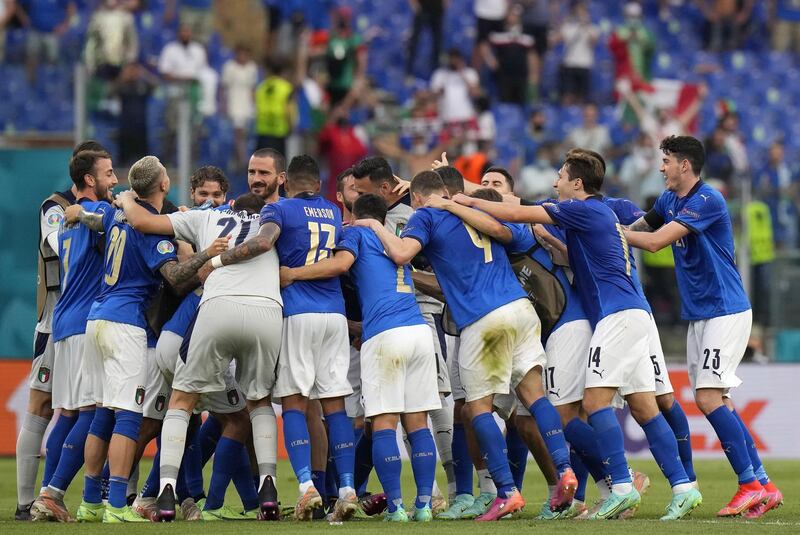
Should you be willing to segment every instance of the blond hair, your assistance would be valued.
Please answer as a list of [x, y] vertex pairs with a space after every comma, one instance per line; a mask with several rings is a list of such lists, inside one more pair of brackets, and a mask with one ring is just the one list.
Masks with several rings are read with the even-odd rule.
[[128, 179], [133, 190], [140, 196], [146, 196], [152, 193], [161, 181], [161, 176], [164, 171], [160, 161], [157, 157], [150, 155], [142, 158], [133, 164], [129, 170]]

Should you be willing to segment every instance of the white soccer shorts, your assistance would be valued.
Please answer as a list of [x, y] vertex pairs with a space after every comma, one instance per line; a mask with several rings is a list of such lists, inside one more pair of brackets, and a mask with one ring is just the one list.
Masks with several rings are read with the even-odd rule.
[[49, 393], [52, 392], [53, 379], [54, 347], [51, 334], [35, 330], [33, 342], [33, 358], [29, 380], [29, 388]]
[[348, 381], [353, 391], [354, 392], [345, 398], [345, 410], [349, 418], [356, 418], [364, 416], [364, 408], [362, 396], [361, 375], [361, 370], [360, 351], [350, 345], [350, 360], [348, 372]]
[[446, 395], [450, 393], [452, 389], [450, 379], [450, 373], [446, 362], [444, 358], [444, 354], [433, 313], [423, 313], [422, 315], [427, 325], [431, 330], [434, 347], [436, 354], [436, 369], [438, 389], [439, 392]]
[[53, 366], [53, 375], [59, 379], [53, 382], [52, 389], [52, 409], [76, 410], [82, 407], [95, 406], [95, 401], [91, 386], [91, 382], [82, 372], [82, 363], [84, 356], [84, 350], [85, 334], [77, 334], [55, 342], [54, 347], [55, 356]]
[[452, 395], [454, 401], [465, 400], [466, 394], [461, 383], [459, 368], [460, 336], [446, 335], [446, 343], [448, 350], [448, 355], [447, 364]]
[[736, 374], [736, 370], [744, 355], [750, 335], [752, 324], [752, 310], [738, 313], [690, 322], [687, 334], [687, 359], [689, 380], [694, 389], [707, 388], [720, 388], [726, 391], [740, 385], [742, 381]]
[[656, 396], [673, 393], [674, 391], [669, 375], [664, 356], [664, 354], [660, 339], [659, 331], [654, 319], [651, 314], [650, 319], [649, 341], [650, 341], [649, 353], [653, 368], [655, 381], [655, 392]]
[[588, 320], [575, 320], [562, 325], [549, 336], [545, 346], [545, 352], [547, 356], [547, 366], [542, 374], [543, 386], [549, 400], [555, 406], [569, 404], [583, 399], [586, 376], [585, 370], [587, 357], [592, 336], [592, 329]]

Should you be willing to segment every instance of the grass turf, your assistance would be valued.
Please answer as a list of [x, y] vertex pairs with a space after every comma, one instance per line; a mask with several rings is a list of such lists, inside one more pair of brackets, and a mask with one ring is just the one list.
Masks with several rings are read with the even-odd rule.
[[[705, 535], [748, 533], [800, 533], [800, 461], [774, 461], [766, 463], [769, 473], [786, 498], [786, 505], [756, 521], [741, 519], [717, 519], [714, 513], [728, 501], [735, 491], [735, 479], [726, 461], [697, 461], [695, 465], [704, 501], [688, 520], [665, 523], [657, 521], [670, 497], [668, 486], [653, 461], [633, 461], [632, 466], [651, 475], [652, 484], [634, 520], [593, 522], [571, 520], [553, 521], [534, 520], [547, 491], [534, 462], [529, 462], [523, 492], [527, 502], [525, 512], [518, 517], [487, 525], [468, 521], [435, 521], [429, 524], [384, 524], [377, 519], [359, 520], [334, 527], [323, 521], [303, 524], [291, 521], [283, 521], [266, 525], [256, 522], [239, 522], [204, 524], [175, 523], [171, 524], [134, 524], [121, 526], [25, 523], [12, 521], [16, 498], [14, 459], [0, 459], [0, 533], [79, 533], [84, 534], [107, 533], [109, 529], [128, 533], [173, 534], [192, 533], [196, 528], [212, 533], [240, 534], [268, 532], [280, 535], [305, 531], [340, 531], [368, 533], [375, 531], [413, 533], [425, 532], [446, 535], [478, 535], [514, 530], [546, 530], [550, 533], [592, 534], [603, 533], [692, 534], [701, 532]], [[278, 490], [284, 504], [291, 504], [296, 497], [297, 489], [289, 463], [283, 460], [279, 466]], [[73, 514], [79, 504], [83, 474], [79, 474], [66, 496], [66, 502]], [[413, 505], [414, 489], [410, 466], [407, 462], [403, 469], [403, 489], [407, 506]], [[225, 501], [232, 506], [240, 506], [232, 485]], [[151, 461], [145, 460], [142, 465], [140, 487], [147, 476]], [[595, 486], [590, 483], [586, 499], [591, 503], [597, 496]], [[378, 492], [379, 485], [373, 473], [370, 489]], [[441, 470], [437, 475], [441, 488], [446, 488]], [[206, 485], [210, 477], [210, 465], [206, 469]]]

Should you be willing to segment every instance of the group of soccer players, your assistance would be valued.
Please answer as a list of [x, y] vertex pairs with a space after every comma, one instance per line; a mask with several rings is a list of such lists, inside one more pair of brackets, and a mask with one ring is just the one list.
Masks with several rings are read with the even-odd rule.
[[[443, 158], [407, 183], [397, 178], [384, 158], [367, 158], [337, 177], [338, 206], [320, 196], [320, 171], [311, 156], [296, 156], [287, 167], [283, 155], [267, 148], [254, 152], [248, 166], [249, 193], [227, 202], [228, 181], [219, 169], [201, 166], [192, 177], [192, 208], [170, 209], [168, 172], [154, 156], [143, 157], [129, 169], [130, 190], [111, 199], [117, 181], [109, 154], [93, 141], [77, 146], [69, 165], [73, 188], [49, 197], [41, 206], [40, 301], [29, 407], [17, 445], [18, 519], [73, 521], [62, 499], [74, 476], [84, 466], [83, 500], [75, 516], [79, 521], [121, 522], [187, 520], [278, 519], [281, 515], [276, 488], [277, 426], [273, 403], [281, 403], [285, 447], [299, 485], [293, 518], [342, 520], [383, 511], [385, 521], [473, 518], [493, 522], [526, 506], [520, 491], [530, 451], [549, 485], [540, 518], [630, 518], [637, 509], [650, 478], [629, 468], [615, 408], [628, 404], [674, 494], [661, 520], [683, 519], [703, 502], [693, 468], [688, 421], [673, 395], [658, 333], [636, 272], [631, 246], [653, 251], [672, 245], [685, 320], [689, 320], [687, 359], [697, 404], [714, 428], [739, 482], [738, 491], [718, 515], [757, 518], [783, 503], [781, 493], [768, 478], [749, 431], [733, 407], [729, 391], [742, 382], [734, 375], [748, 341], [752, 313], [735, 265], [730, 217], [721, 195], [699, 179], [705, 151], [696, 138], [672, 136], [661, 143], [666, 190], [647, 214], [629, 201], [602, 196], [605, 162], [600, 154], [580, 149], [569, 150], [554, 182], [556, 199], [522, 202], [513, 196], [513, 177], [503, 168], [489, 168], [480, 186], [466, 182]], [[402, 500], [401, 459], [395, 435], [401, 423], [417, 490], [413, 505]], [[38, 498], [33, 496], [42, 436], [54, 409], [62, 411], [47, 441], [44, 480]], [[138, 462], [151, 439], [158, 438], [158, 455], [141, 493], [138, 488]], [[437, 451], [448, 481], [446, 499], [435, 482]], [[583, 503], [590, 474], [601, 497], [592, 508]], [[239, 511], [223, 502], [231, 481], [243, 502]], [[365, 487], [373, 468], [384, 492], [370, 497]], [[211, 481], [205, 489], [201, 468], [214, 455]], [[474, 496], [473, 472], [478, 474], [479, 494]], [[506, 421], [505, 437], [493, 413]]]

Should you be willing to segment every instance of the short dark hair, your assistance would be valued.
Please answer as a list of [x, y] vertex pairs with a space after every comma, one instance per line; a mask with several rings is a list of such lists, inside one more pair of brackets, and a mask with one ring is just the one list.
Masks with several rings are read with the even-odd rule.
[[76, 145], [72, 153], [72, 157], [83, 151], [108, 152], [104, 146], [98, 142], [94, 140], [85, 140]]
[[198, 167], [190, 178], [190, 186], [193, 191], [208, 181], [218, 182], [223, 193], [229, 191], [229, 182], [223, 170], [218, 167], [210, 165]]
[[598, 160], [599, 163], [604, 177], [606, 170], [606, 163], [603, 157], [597, 152], [593, 150], [586, 149], [580, 148], [574, 148], [569, 150], [566, 154], [567, 157], [573, 155], [582, 153], [590, 156]]
[[485, 200], [493, 202], [503, 202], [503, 197], [497, 190], [490, 188], [481, 188], [474, 191], [471, 195], [471, 197]]
[[344, 189], [344, 179], [349, 176], [353, 174], [353, 167], [348, 167], [336, 176], [337, 192], [342, 193]]
[[439, 175], [433, 171], [422, 171], [415, 176], [411, 181], [410, 186], [411, 193], [416, 193], [425, 196], [446, 190], [444, 183]]
[[514, 179], [510, 172], [506, 169], [502, 167], [498, 166], [491, 166], [483, 172], [481, 179], [488, 173], [496, 173], [500, 174], [504, 176], [510, 189], [513, 191], [515, 183]]
[[94, 176], [97, 160], [102, 159], [111, 159], [110, 154], [104, 151], [88, 150], [77, 152], [70, 160], [69, 165], [69, 170], [70, 176], [77, 189], [81, 190], [86, 187], [85, 174], [91, 174]]
[[434, 170], [435, 173], [439, 175], [450, 195], [454, 195], [458, 193], [464, 192], [464, 179], [459, 170], [451, 166], [442, 166]]
[[689, 161], [693, 172], [697, 177], [701, 173], [705, 160], [705, 151], [702, 143], [696, 138], [689, 136], [676, 136], [672, 135], [662, 140], [660, 148], [665, 155], [674, 155], [679, 162], [685, 159]]
[[288, 166], [287, 171], [287, 182], [291, 184], [311, 186], [320, 182], [320, 172], [318, 164], [314, 158], [306, 154], [304, 154], [293, 157]]
[[396, 186], [396, 180], [390, 165], [386, 159], [382, 157], [369, 157], [363, 159], [354, 166], [352, 174], [357, 179], [368, 177], [371, 182], [377, 185], [386, 182]]
[[271, 148], [261, 148], [252, 153], [251, 157], [262, 158], [273, 158], [276, 173], [279, 174], [286, 170], [286, 157], [280, 152]]
[[257, 195], [250, 193], [245, 193], [236, 198], [234, 202], [234, 209], [238, 211], [245, 211], [249, 214], [258, 214], [266, 203], [263, 198]]
[[583, 188], [586, 193], [591, 195], [599, 193], [602, 187], [603, 181], [603, 176], [599, 174], [600, 167], [598, 161], [592, 156], [585, 153], [576, 153], [567, 157], [564, 163], [570, 181], [581, 178], [583, 183]]
[[387, 205], [385, 201], [381, 196], [374, 194], [365, 194], [358, 197], [353, 204], [352, 212], [355, 218], [359, 219], [370, 218], [376, 219], [382, 224], [384, 224], [387, 211]]

